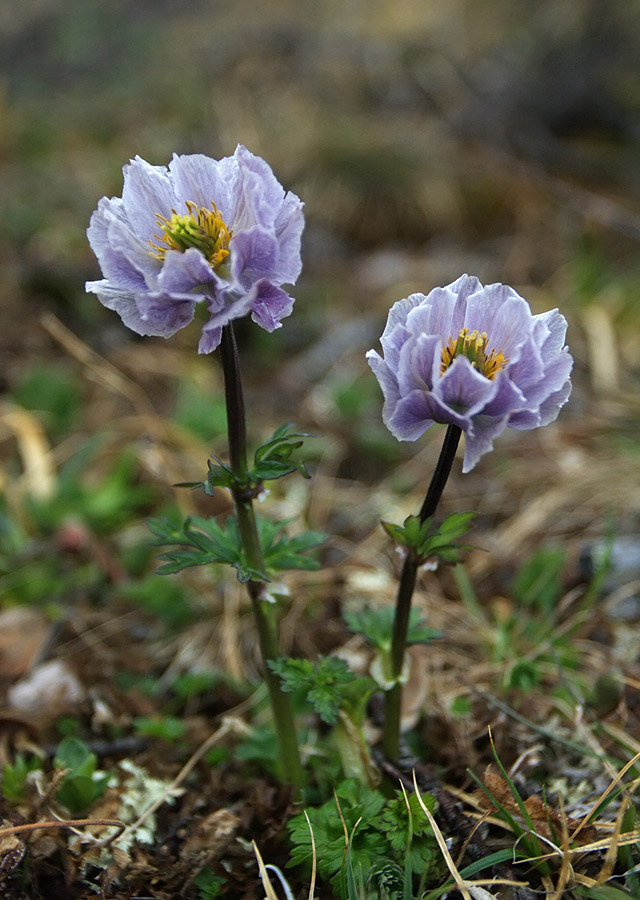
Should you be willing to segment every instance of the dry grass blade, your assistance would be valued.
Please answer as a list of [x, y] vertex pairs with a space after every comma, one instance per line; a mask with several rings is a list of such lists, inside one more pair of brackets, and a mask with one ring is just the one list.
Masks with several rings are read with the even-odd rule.
[[56, 477], [51, 451], [44, 429], [35, 416], [30, 412], [4, 403], [0, 409], [0, 426], [5, 426], [8, 431], [15, 436], [25, 472], [23, 478], [29, 494], [40, 499], [46, 499], [51, 496], [55, 487]]
[[266, 900], [279, 900], [278, 896], [270, 880], [269, 875], [255, 841], [254, 839], [252, 845], [258, 864], [263, 887], [266, 894]]
[[415, 769], [413, 775], [414, 787], [419, 803], [431, 826], [445, 861], [459, 891], [466, 900], [472, 900], [471, 896], [463, 879], [462, 878], [448, 849], [444, 838], [435, 820], [423, 800], [419, 791], [416, 778]]
[[[590, 819], [603, 802], [609, 795], [624, 776], [628, 770], [636, 764], [640, 759], [640, 753], [638, 753], [625, 765], [610, 783], [584, 817], [579, 826], [575, 829], [570, 838], [570, 842], [573, 842], [582, 829], [588, 825]], [[638, 779], [635, 779], [634, 784], [638, 783]]]
[[40, 822], [17, 825], [0, 828], [0, 838], [10, 835], [36, 831], [40, 829], [59, 828], [78, 828], [92, 826], [103, 826], [119, 828], [123, 833], [125, 826], [122, 821], [115, 819], [99, 819], [86, 818], [88, 819], [68, 820], [51, 820]]
[[[265, 864], [258, 849], [256, 842], [252, 839], [252, 846], [258, 863], [260, 875], [266, 895], [265, 900], [279, 900], [277, 893], [269, 877], [268, 870], [273, 871], [277, 876], [284, 890], [287, 900], [294, 900], [293, 892], [287, 880], [281, 871], [277, 866], [269, 864]], [[311, 836], [312, 852], [313, 859], [311, 880], [309, 891], [308, 900], [313, 900], [315, 885], [316, 861], [315, 843], [312, 828], [306, 812], [305, 813]]]
[[616, 817], [615, 829], [612, 834], [609, 845], [606, 850], [603, 864], [601, 870], [596, 879], [595, 885], [599, 887], [607, 882], [613, 873], [617, 861], [620, 835], [623, 823], [624, 816], [630, 804], [628, 797], [624, 796]]
[[214, 746], [228, 736], [241, 732], [245, 736], [247, 728], [238, 720], [226, 715], [217, 730], [205, 740], [184, 765], [176, 777], [167, 786], [161, 795], [148, 807], [142, 813], [135, 822], [127, 826], [120, 835], [110, 836], [105, 842], [106, 847], [117, 839], [121, 840], [135, 833], [148, 817], [154, 813], [179, 787], [202, 757]]
[[[134, 408], [139, 419], [148, 433], [156, 443], [163, 467], [169, 481], [180, 482], [183, 473], [176, 469], [172, 455], [166, 451], [169, 442], [169, 434], [166, 422], [156, 411], [142, 388], [110, 362], [87, 345], [63, 324], [51, 313], [46, 313], [40, 319], [42, 326], [64, 349], [67, 353], [83, 365], [90, 378], [99, 385], [106, 386], [109, 390], [126, 398]], [[183, 495], [182, 504], [188, 503], [188, 495]]]
[[490, 818], [490, 813], [486, 812], [479, 818], [469, 832], [460, 848], [456, 862], [456, 865], [459, 865], [464, 857], [470, 844], [479, 828]]
[[348, 831], [338, 798], [336, 790], [334, 788], [334, 796], [339, 815], [343, 828], [345, 839], [345, 856], [347, 852], [349, 847], [349, 835]]
[[494, 897], [485, 890], [482, 885], [502, 885], [520, 887], [526, 887], [528, 883], [505, 879], [481, 879], [470, 881], [463, 879], [447, 847], [445, 839], [434, 818], [424, 802], [417, 786], [416, 774], [414, 769], [413, 774], [414, 789], [420, 805], [428, 820], [447, 866], [458, 890], [466, 900], [484, 900], [485, 897]]
[[308, 900], [313, 900], [314, 897], [317, 867], [317, 862], [315, 840], [312, 827], [307, 813], [305, 809], [304, 813], [309, 829], [311, 841], [312, 853], [312, 869], [309, 889]]
[[573, 880], [573, 868], [571, 863], [569, 833], [568, 825], [566, 815], [562, 807], [560, 811], [561, 816], [562, 834], [562, 844], [560, 849], [561, 855], [561, 865], [554, 894], [548, 900], [560, 900], [568, 883]]

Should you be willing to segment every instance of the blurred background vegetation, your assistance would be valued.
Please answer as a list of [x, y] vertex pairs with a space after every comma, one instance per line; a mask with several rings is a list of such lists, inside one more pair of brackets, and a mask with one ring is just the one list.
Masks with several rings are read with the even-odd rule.
[[[534, 721], [548, 723], [560, 711], [567, 737], [574, 738], [574, 707], [604, 715], [628, 692], [621, 723], [637, 736], [640, 477], [640, 6], [631, 0], [262, 0], [1, 0], [0, 15], [0, 689], [4, 715], [0, 766], [21, 748], [67, 736], [157, 738], [171, 745], [145, 764], [173, 779], [185, 748], [208, 739], [215, 716], [235, 706], [257, 678], [252, 629], [241, 586], [216, 571], [161, 579], [146, 521], [149, 514], [224, 513], [229, 500], [171, 488], [177, 482], [202, 480], [208, 454], [227, 454], [218, 359], [198, 356], [196, 324], [167, 341], [135, 336], [83, 286], [101, 275], [84, 233], [100, 196], [121, 194], [123, 165], [134, 155], [165, 165], [174, 152], [225, 156], [240, 142], [269, 162], [282, 184], [305, 200], [307, 223], [294, 314], [271, 336], [246, 321], [239, 328], [252, 440], [264, 439], [285, 420], [316, 436], [304, 444], [314, 478], [275, 484], [266, 512], [331, 534], [320, 573], [287, 579], [296, 601], [283, 622], [283, 647], [310, 658], [348, 641], [339, 613], [345, 605], [392, 601], [398, 560], [378, 522], [416, 512], [437, 455], [442, 429], [432, 429], [415, 445], [398, 445], [380, 422], [382, 398], [363, 356], [379, 339], [390, 304], [408, 294], [451, 282], [464, 272], [513, 285], [538, 312], [558, 306], [569, 321], [568, 340], [575, 358], [574, 394], [555, 425], [535, 431], [506, 433], [469, 476], [454, 468], [441, 511], [479, 510], [466, 570], [425, 574], [419, 599], [442, 638], [409, 690], [415, 722], [425, 708], [425, 741], [450, 775], [483, 769], [490, 756], [485, 739], [489, 720], [505, 764], [522, 752], [516, 731], [473, 691], [506, 692]], [[197, 797], [184, 799], [179, 815], [186, 822], [203, 798], [226, 796], [217, 755]], [[253, 837], [262, 806], [250, 800], [243, 835]], [[179, 890], [193, 867], [188, 857], [167, 882]], [[265, 765], [267, 736], [242, 758]], [[14, 794], [21, 797], [29, 771], [14, 767]]]
[[[606, 514], [613, 512], [623, 532], [637, 528], [638, 419], [640, 243], [640, 72], [637, 50], [639, 6], [626, 0], [542, 0], [534, 4], [509, 0], [351, 0], [206, 2], [202, 0], [8, 0], [0, 10], [0, 269], [0, 387], [6, 395], [0, 432], [0, 489], [25, 528], [56, 528], [64, 515], [24, 513], [24, 497], [66, 496], [72, 510], [82, 480], [86, 518], [92, 530], [114, 528], [135, 511], [142, 516], [153, 503], [149, 492], [130, 493], [131, 479], [169, 501], [171, 482], [201, 477], [207, 452], [225, 452], [217, 360], [197, 357], [195, 324], [168, 343], [131, 334], [82, 287], [100, 274], [84, 232], [100, 196], [121, 194], [123, 164], [137, 153], [154, 164], [166, 163], [173, 152], [227, 156], [239, 141], [267, 159], [283, 184], [306, 201], [304, 265], [293, 316], [271, 337], [249, 324], [241, 330], [253, 430], [261, 436], [287, 418], [323, 437], [310, 451], [322, 473], [349, 485], [348, 514], [335, 509], [335, 492], [323, 499], [327, 481], [318, 480], [315, 517], [341, 534], [367, 533], [391, 491], [410, 494], [405, 506], [413, 508], [433, 462], [432, 434], [416, 446], [397, 446], [380, 423], [381, 398], [363, 356], [378, 340], [390, 305], [406, 293], [448, 283], [463, 272], [514, 285], [538, 312], [558, 305], [570, 321], [569, 341], [576, 360], [574, 397], [553, 429], [506, 436], [470, 477], [453, 481], [451, 503], [461, 506], [480, 498], [487, 523], [514, 526], [512, 544], [496, 543], [506, 554], [543, 530], [577, 540], [604, 534]], [[362, 484], [379, 487], [374, 513], [358, 523], [352, 501]], [[522, 522], [517, 516], [528, 499], [544, 493], [543, 511]], [[95, 483], [121, 485], [101, 500]], [[531, 458], [539, 468], [531, 485]]]

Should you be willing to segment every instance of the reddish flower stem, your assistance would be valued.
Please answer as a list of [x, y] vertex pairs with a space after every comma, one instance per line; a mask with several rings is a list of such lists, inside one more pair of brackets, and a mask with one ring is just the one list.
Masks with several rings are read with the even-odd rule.
[[[402, 569], [396, 602], [390, 657], [390, 675], [393, 685], [385, 694], [385, 702], [383, 736], [383, 750], [388, 759], [397, 760], [399, 751], [402, 690], [402, 684], [400, 680], [403, 668], [412, 601], [420, 560], [413, 549], [408, 548]], [[419, 514], [421, 522], [434, 515], [449, 477], [461, 435], [461, 428], [449, 424], [443, 443], [437, 464]]]
[[[238, 481], [232, 492], [238, 528], [248, 565], [259, 572], [265, 572], [264, 557], [260, 543], [252, 501], [242, 486], [248, 473], [245, 408], [238, 352], [233, 326], [230, 322], [222, 330], [221, 355], [224, 379], [230, 466]], [[299, 788], [303, 783], [303, 772], [300, 759], [294, 720], [289, 696], [282, 691], [279, 679], [267, 664], [280, 656], [277, 629], [273, 605], [264, 600], [265, 582], [249, 580], [247, 586], [258, 634], [265, 680], [268, 689], [277, 736], [283, 781]]]

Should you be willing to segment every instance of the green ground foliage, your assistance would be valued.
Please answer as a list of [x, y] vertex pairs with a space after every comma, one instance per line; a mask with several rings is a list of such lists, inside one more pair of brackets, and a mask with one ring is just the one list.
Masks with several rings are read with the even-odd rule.
[[[638, 11], [624, 0], [513, 4], [510, 0], [342, 3], [333, 0], [215, 3], [43, 0], [0, 10], [0, 725], [0, 891], [7, 900], [274, 899], [257, 859], [282, 896], [325, 898], [400, 900], [458, 898], [623, 900], [640, 896], [637, 786], [640, 782], [640, 452], [640, 267]], [[245, 489], [257, 497], [269, 483], [259, 527], [267, 571], [255, 573], [243, 550], [231, 510], [223, 380], [217, 356], [197, 356], [197, 324], [166, 341], [135, 336], [83, 289], [99, 273], [84, 232], [99, 198], [122, 192], [121, 166], [134, 155], [165, 165], [173, 152], [228, 156], [239, 142], [266, 158], [283, 184], [305, 200], [304, 267], [292, 316], [272, 335], [238, 322], [251, 451]], [[537, 313], [558, 306], [569, 321], [568, 341], [575, 359], [573, 398], [552, 427], [504, 435], [468, 476], [456, 464], [434, 522], [415, 518], [439, 452], [442, 429], [432, 429], [416, 444], [397, 444], [381, 422], [381, 396], [363, 355], [378, 339], [392, 302], [452, 281], [463, 272], [514, 285]], [[294, 705], [307, 781], [302, 795], [285, 787], [244, 580], [268, 577], [268, 604], [281, 618], [282, 657], [272, 667]], [[379, 749], [396, 579], [407, 550], [423, 555], [412, 613], [400, 759], [387, 761]]]

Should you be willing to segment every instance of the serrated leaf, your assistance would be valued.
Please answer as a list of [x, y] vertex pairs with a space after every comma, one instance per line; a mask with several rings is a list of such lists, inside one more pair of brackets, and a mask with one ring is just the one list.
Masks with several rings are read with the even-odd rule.
[[[390, 604], [376, 609], [368, 607], [357, 612], [347, 611], [343, 614], [346, 624], [350, 631], [362, 634], [371, 646], [383, 652], [390, 650], [391, 644], [395, 609]], [[412, 644], [429, 643], [435, 638], [441, 637], [441, 633], [428, 628], [419, 610], [415, 608], [411, 608], [407, 636], [407, 645]]]
[[439, 528], [440, 533], [454, 539], [464, 534], [469, 528], [476, 515], [475, 511], [450, 514], [441, 524]]
[[167, 520], [151, 520], [149, 526], [161, 544], [177, 544], [178, 549], [168, 551], [158, 556], [165, 564], [158, 569], [158, 574], [171, 574], [189, 567], [217, 563], [229, 564], [237, 569], [239, 580], [249, 580], [252, 572], [246, 564], [235, 520], [229, 516], [223, 528], [212, 519], [194, 516], [188, 518], [180, 530]]
[[320, 532], [308, 531], [292, 538], [288, 537], [284, 530], [287, 523], [277, 523], [258, 517], [258, 530], [265, 560], [268, 569], [279, 570], [287, 569], [316, 570], [320, 568], [320, 563], [312, 557], [303, 555], [308, 551], [322, 544], [326, 539], [326, 535]]
[[[336, 793], [348, 832], [351, 833], [358, 820], [363, 819], [351, 842], [353, 865], [362, 865], [364, 871], [368, 872], [375, 862], [385, 857], [388, 845], [375, 826], [385, 801], [381, 794], [366, 787], [355, 779], [346, 779], [337, 788]], [[336, 876], [341, 871], [346, 854], [343, 826], [334, 800], [332, 799], [319, 808], [307, 810], [313, 831], [316, 848], [318, 871], [324, 877]], [[313, 854], [310, 832], [304, 814], [292, 818], [288, 824], [293, 848], [288, 866], [311, 861]]]
[[454, 513], [446, 519], [439, 528], [435, 528], [433, 516], [421, 522], [418, 516], [408, 516], [402, 526], [382, 521], [382, 526], [392, 539], [399, 545], [414, 551], [418, 559], [423, 562], [434, 557], [446, 563], [458, 562], [462, 551], [471, 548], [467, 545], [460, 545], [455, 542], [467, 531], [475, 513]]
[[345, 693], [344, 687], [357, 678], [349, 669], [345, 661], [337, 657], [324, 657], [315, 665], [308, 660], [288, 658], [281, 658], [269, 661], [269, 666], [281, 679], [282, 689], [288, 692], [303, 689], [306, 697], [322, 720], [331, 725], [335, 724]]
[[311, 661], [306, 659], [290, 658], [281, 657], [274, 660], [268, 660], [269, 667], [280, 677], [282, 689], [287, 692], [293, 692], [306, 683], [307, 679], [313, 675], [313, 665]]
[[414, 618], [412, 609], [409, 626], [407, 634], [406, 645], [429, 644], [433, 641], [442, 637], [442, 632], [427, 627], [425, 620], [418, 620], [419, 611], [415, 609], [415, 621], [410, 621]]
[[295, 452], [302, 446], [304, 438], [309, 435], [302, 433], [287, 433], [292, 425], [286, 424], [277, 429], [269, 440], [262, 445], [256, 450], [254, 458], [254, 467], [250, 474], [251, 479], [257, 482], [278, 479], [297, 470], [305, 479], [310, 477], [305, 465], [301, 462], [292, 458]]
[[166, 518], [163, 519], [149, 518], [147, 524], [152, 534], [159, 538], [159, 543], [171, 543], [175, 542], [175, 538], [182, 534], [182, 529]]

